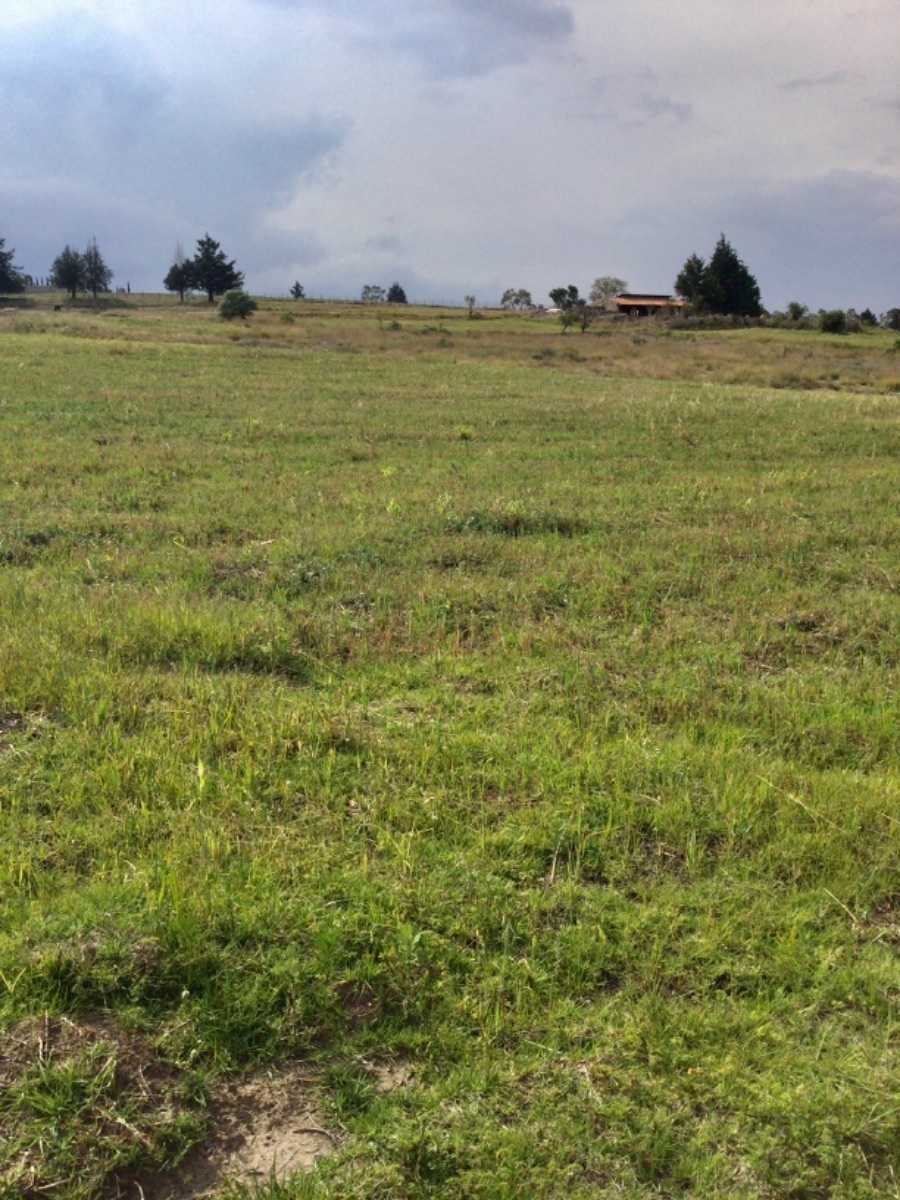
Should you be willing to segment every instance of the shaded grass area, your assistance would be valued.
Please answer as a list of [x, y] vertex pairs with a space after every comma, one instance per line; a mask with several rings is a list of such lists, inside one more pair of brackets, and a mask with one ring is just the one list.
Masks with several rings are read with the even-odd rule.
[[[178, 340], [175, 319], [137, 315], [141, 336], [30, 330], [2, 335], [8, 380], [0, 409], [0, 1001], [8, 1058], [30, 1020], [109, 1020], [150, 1044], [187, 1098], [175, 1123], [144, 1126], [126, 1087], [115, 1111], [144, 1135], [87, 1119], [105, 1105], [85, 1067], [54, 1124], [28, 1099], [41, 1059], [17, 1069], [0, 1112], [0, 1177], [11, 1195], [27, 1195], [23, 1155], [42, 1137], [58, 1156], [88, 1127], [106, 1176], [137, 1160], [172, 1162], [196, 1132], [203, 1081], [225, 1071], [302, 1056], [331, 1066], [333, 1114], [347, 1132], [339, 1154], [271, 1196], [881, 1196], [897, 1192], [898, 698], [897, 459], [900, 401], [871, 383], [851, 395], [593, 375], [578, 363], [548, 372], [511, 323], [515, 354], [450, 354], [426, 335], [386, 355], [380, 329], [325, 321], [318, 336], [355, 344], [271, 346]], [[353, 1087], [353, 1062], [370, 1053], [414, 1061], [417, 1086], [383, 1098]], [[102, 1179], [85, 1171], [72, 1196], [96, 1196]], [[752, 374], [757, 339], [736, 348]]]

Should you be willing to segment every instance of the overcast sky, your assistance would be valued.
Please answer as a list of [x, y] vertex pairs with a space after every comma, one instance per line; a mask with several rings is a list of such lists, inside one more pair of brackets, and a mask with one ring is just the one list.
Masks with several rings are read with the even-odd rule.
[[505, 288], [528, 288], [539, 303], [555, 285], [574, 283], [585, 293], [598, 274], [619, 274], [636, 291], [668, 291], [688, 254], [709, 255], [723, 232], [759, 281], [764, 305], [775, 310], [794, 298], [815, 308], [900, 306], [900, 3], [896, 0], [367, 0], [0, 0], [0, 234], [25, 272], [42, 275], [66, 243], [82, 248], [94, 236], [121, 286], [158, 292], [179, 242], [188, 254], [207, 230], [245, 273], [249, 291], [279, 295], [298, 278], [311, 296], [357, 297], [363, 285], [401, 283], [411, 300], [496, 303]]

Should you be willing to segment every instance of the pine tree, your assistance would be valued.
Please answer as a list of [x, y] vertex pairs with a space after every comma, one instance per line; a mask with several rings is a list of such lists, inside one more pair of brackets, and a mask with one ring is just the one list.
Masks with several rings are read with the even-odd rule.
[[674, 288], [676, 293], [697, 309], [705, 309], [706, 264], [703, 258], [695, 253], [689, 256], [675, 281]]
[[82, 260], [84, 268], [84, 279], [83, 286], [92, 293], [93, 297], [97, 298], [99, 292], [106, 292], [110, 290], [110, 286], [113, 276], [113, 272], [106, 264], [97, 244], [96, 238], [92, 238], [82, 256]]
[[722, 234], [708, 263], [695, 253], [689, 256], [675, 282], [675, 291], [699, 310], [717, 314], [733, 314], [756, 317], [761, 313], [760, 290], [756, 280]]
[[243, 288], [244, 274], [237, 269], [233, 260], [227, 260], [218, 243], [207, 234], [197, 242], [197, 254], [190, 263], [193, 285], [206, 292], [209, 302], [213, 302], [216, 295], [221, 295], [230, 290]]
[[11, 294], [23, 291], [25, 287], [25, 280], [18, 267], [13, 266], [14, 250], [4, 251], [5, 239], [0, 239], [0, 294]]

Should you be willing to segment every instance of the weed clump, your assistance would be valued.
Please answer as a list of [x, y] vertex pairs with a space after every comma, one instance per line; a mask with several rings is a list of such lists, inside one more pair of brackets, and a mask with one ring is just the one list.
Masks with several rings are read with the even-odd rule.
[[578, 517], [550, 510], [532, 509], [517, 504], [495, 509], [477, 509], [465, 515], [451, 517], [446, 520], [446, 529], [451, 532], [493, 534], [516, 538], [528, 535], [557, 534], [566, 537], [573, 537], [588, 532], [588, 523]]
[[125, 1181], [139, 1165], [149, 1169], [175, 1156], [201, 1132], [202, 1124], [198, 1111], [190, 1105], [183, 1080], [163, 1062], [147, 1041], [126, 1032], [109, 1018], [82, 1021], [46, 1016], [25, 1020], [0, 1037], [0, 1194], [12, 1197], [51, 1195], [63, 1182], [67, 1197], [93, 1197]]

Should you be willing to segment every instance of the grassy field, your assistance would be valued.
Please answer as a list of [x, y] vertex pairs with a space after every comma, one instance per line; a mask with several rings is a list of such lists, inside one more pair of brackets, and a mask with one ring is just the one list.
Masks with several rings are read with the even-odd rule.
[[[264, 1069], [302, 1064], [333, 1151], [310, 1173], [258, 1185], [264, 1198], [777, 1197], [807, 1200], [900, 1196], [898, 1020], [900, 928], [900, 353], [893, 333], [839, 337], [761, 329], [692, 333], [631, 326], [562, 335], [553, 321], [455, 312], [269, 302], [250, 323], [223, 324], [207, 307], [134, 301], [104, 309], [2, 311], [0, 323], [0, 1197], [150, 1197], [151, 1168], [171, 1166], [212, 1126], [216, 1088]], [[374, 1082], [384, 1064], [401, 1064], [410, 1082], [387, 1093]]]

